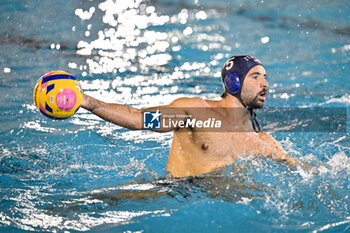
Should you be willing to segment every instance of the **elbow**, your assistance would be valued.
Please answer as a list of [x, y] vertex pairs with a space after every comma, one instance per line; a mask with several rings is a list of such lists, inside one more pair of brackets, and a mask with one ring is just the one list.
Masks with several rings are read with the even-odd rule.
[[124, 111], [121, 115], [119, 111], [118, 114], [103, 118], [104, 119], [112, 123], [131, 130], [141, 130], [143, 125], [142, 124], [142, 113], [141, 111], [137, 109], [133, 109], [129, 107], [128, 108], [126, 111], [124, 108]]
[[[127, 118], [130, 118], [125, 120], [125, 124], [123, 125], [122, 126], [131, 130], [142, 130], [143, 128], [143, 114], [141, 110], [137, 109], [132, 109], [132, 114]], [[129, 110], [130, 112], [130, 109]]]
[[142, 122], [137, 120], [138, 121], [132, 122], [129, 126], [125, 127], [132, 130], [142, 130], [143, 128]]
[[130, 129], [135, 130], [142, 130], [143, 128], [143, 112], [139, 109], [134, 109], [136, 108], [132, 109], [133, 113], [132, 115], [133, 115], [130, 127]]

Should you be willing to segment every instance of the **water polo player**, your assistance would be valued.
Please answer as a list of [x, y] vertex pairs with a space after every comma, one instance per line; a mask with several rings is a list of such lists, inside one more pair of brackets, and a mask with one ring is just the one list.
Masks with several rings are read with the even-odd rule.
[[[85, 95], [81, 106], [102, 118], [117, 125], [134, 130], [145, 129], [145, 113], [153, 113], [151, 121], [159, 119], [160, 115], [174, 117], [158, 127], [152, 127], [152, 131], [163, 132], [173, 131], [173, 138], [166, 169], [173, 177], [193, 176], [210, 172], [230, 164], [242, 156], [253, 156], [262, 155], [294, 166], [301, 163], [295, 158], [289, 157], [287, 153], [277, 141], [270, 135], [260, 131], [260, 127], [255, 117], [254, 109], [264, 107], [267, 91], [268, 83], [266, 79], [266, 72], [261, 62], [252, 56], [232, 56], [224, 65], [222, 69], [222, 82], [225, 90], [221, 100], [208, 100], [200, 98], [178, 98], [168, 105], [153, 107], [141, 110], [126, 105], [107, 103]], [[202, 130], [206, 123], [213, 130]]]

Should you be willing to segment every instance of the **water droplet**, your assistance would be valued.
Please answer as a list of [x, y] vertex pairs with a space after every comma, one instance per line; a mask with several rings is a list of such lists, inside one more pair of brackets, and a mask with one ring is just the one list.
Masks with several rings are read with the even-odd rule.
[[11, 68], [7, 67], [6, 66], [3, 70], [4, 73], [10, 73], [11, 72]]

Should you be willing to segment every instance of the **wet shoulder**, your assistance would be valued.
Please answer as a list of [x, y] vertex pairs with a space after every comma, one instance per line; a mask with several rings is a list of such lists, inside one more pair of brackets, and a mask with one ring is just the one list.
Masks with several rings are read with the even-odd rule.
[[178, 99], [177, 99], [172, 102], [171, 105], [171, 106], [176, 107], [188, 107], [193, 108], [197, 107], [198, 108], [203, 107], [207, 107], [208, 105], [207, 100], [201, 99], [203, 98], [195, 97], [183, 97]]
[[265, 132], [259, 132], [258, 135], [259, 138], [263, 140], [272, 140], [273, 138], [271, 135]]
[[276, 139], [271, 135], [265, 132], [259, 132], [258, 135], [259, 138], [264, 142], [270, 145], [280, 145], [280, 143], [276, 141]]

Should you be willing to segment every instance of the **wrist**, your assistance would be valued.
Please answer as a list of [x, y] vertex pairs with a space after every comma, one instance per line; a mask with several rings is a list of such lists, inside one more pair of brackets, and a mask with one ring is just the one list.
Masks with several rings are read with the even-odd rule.
[[81, 107], [90, 111], [94, 110], [95, 107], [94, 106], [92, 99], [93, 98], [85, 94], [83, 94], [83, 99], [81, 105], [80, 105]]
[[81, 103], [80, 106], [80, 107], [85, 108], [86, 108], [88, 100], [87, 101], [87, 97], [84, 93], [83, 96], [83, 98]]

